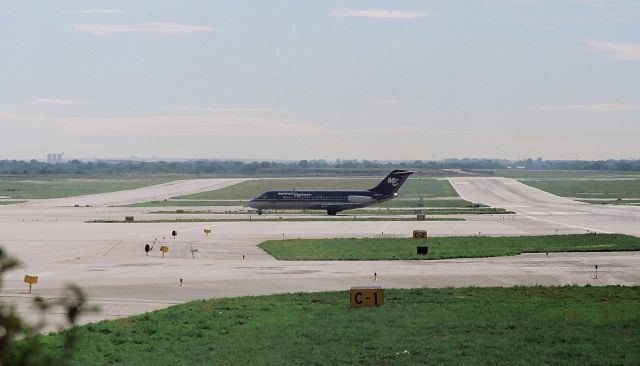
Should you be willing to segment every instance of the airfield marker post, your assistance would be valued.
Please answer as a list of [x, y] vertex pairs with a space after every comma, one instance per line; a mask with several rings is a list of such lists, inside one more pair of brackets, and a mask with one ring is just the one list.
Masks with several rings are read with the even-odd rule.
[[376, 307], [384, 305], [384, 289], [380, 286], [359, 286], [357, 287], [351, 287], [349, 292], [350, 302], [350, 308]]
[[164, 258], [165, 257], [165, 253], [169, 251], [169, 247], [165, 245], [164, 245], [160, 247], [160, 251], [162, 252], [162, 258]]
[[32, 285], [37, 284], [38, 280], [38, 276], [26, 275], [25, 274], [24, 281], [26, 283], [28, 283], [29, 287], [29, 294], [33, 293], [32, 292]]
[[428, 236], [428, 234], [426, 230], [414, 230], [412, 235], [414, 239], [426, 239]]

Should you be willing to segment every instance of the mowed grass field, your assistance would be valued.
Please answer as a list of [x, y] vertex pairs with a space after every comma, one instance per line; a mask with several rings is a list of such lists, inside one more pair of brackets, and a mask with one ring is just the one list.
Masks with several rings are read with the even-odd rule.
[[640, 205], [640, 199], [625, 199], [617, 200], [619, 199], [614, 200], [608, 199], [609, 200], [600, 199], [602, 200], [584, 199], [582, 199], [577, 201], [594, 204], [609, 205], [613, 204], [618, 205]]
[[600, 180], [581, 180], [522, 180], [523, 183], [559, 196], [568, 197], [577, 197], [585, 199], [614, 198], [640, 198], [640, 179], [622, 179]]
[[[196, 222], [245, 222], [249, 223], [262, 222], [325, 222], [331, 221], [333, 222], [348, 221], [352, 222], [357, 221], [410, 221], [415, 222], [416, 218], [406, 217], [386, 217], [382, 219], [375, 217], [355, 217], [346, 215], [342, 217], [329, 217], [325, 216], [307, 217], [283, 217], [272, 215], [274, 216], [262, 216], [258, 218], [239, 217], [237, 218], [209, 218], [185, 217], [166, 219], [142, 220], [137, 220], [133, 222], [127, 222], [123, 220], [90, 220], [85, 222], [90, 223], [125, 223], [130, 224], [161, 223]], [[452, 217], [428, 217], [422, 222], [429, 221], [466, 221], [462, 218]]]
[[606, 171], [584, 170], [538, 170], [516, 169], [509, 169], [507, 170], [500, 170], [486, 171], [488, 172], [492, 172], [493, 175], [518, 179], [525, 179], [529, 178], [542, 179], [602, 179], [633, 178], [640, 179], [640, 172], [636, 171]]
[[[129, 207], [190, 207], [213, 206], [244, 206], [249, 200], [209, 200], [172, 199], [168, 200], [147, 202], [129, 205]], [[422, 206], [426, 208], [477, 208], [488, 207], [484, 205], [475, 205], [462, 199], [430, 199], [422, 201]], [[420, 199], [405, 199], [401, 197], [372, 207], [382, 210], [396, 208], [417, 208], [420, 203]]]
[[[164, 201], [154, 201], [131, 205], [138, 207], [181, 207], [245, 205], [250, 200], [267, 191], [280, 190], [366, 190], [376, 186], [381, 180], [377, 178], [332, 178], [292, 178], [290, 179], [260, 179], [247, 181], [222, 189], [177, 197]], [[384, 208], [415, 207], [421, 204], [425, 207], [443, 207], [458, 208], [471, 207], [471, 203], [461, 199], [447, 180], [428, 178], [410, 178], [399, 191], [400, 197], [376, 206]]]
[[26, 202], [27, 201], [15, 200], [0, 200], [0, 205], [8, 205], [22, 203]]
[[[426, 215], [449, 215], [472, 214], [513, 214], [513, 212], [498, 208], [480, 207], [478, 208], [423, 208], [419, 211]], [[381, 208], [379, 209], [355, 209], [342, 212], [335, 216], [353, 217], [353, 215], [362, 216], [367, 216], [410, 215], [415, 217], [416, 213], [416, 209], [399, 209]], [[246, 215], [251, 213], [244, 210], [230, 210], [222, 211], [202, 210], [194, 209], [190, 210], [184, 209], [176, 209], [174, 210], [163, 210], [148, 212], [154, 214], [169, 214], [173, 215], [178, 214], [205, 214], [218, 215], [222, 214], [227, 215], [231, 214]], [[272, 215], [303, 213], [306, 215], [327, 216], [326, 211], [314, 210], [299, 211], [285, 210], [273, 210], [268, 213]]]
[[[357, 239], [353, 238], [331, 239], [298, 239], [265, 241], [258, 246], [279, 260], [416, 260], [482, 257], [509, 256], [525, 253], [604, 251], [625, 251], [640, 250], [640, 238], [632, 236], [616, 234], [578, 234], [572, 235], [528, 236], [510, 237], [432, 237], [427, 239], [399, 238], [369, 238]], [[417, 255], [416, 246], [429, 246], [429, 255]]]
[[[300, 179], [262, 179], [246, 181], [232, 186], [217, 190], [178, 197], [183, 199], [226, 200], [244, 200], [253, 199], [263, 192], [273, 190], [366, 190], [374, 187], [380, 182], [382, 178], [364, 179], [320, 179], [316, 178]], [[414, 178], [410, 177], [400, 189], [399, 194], [404, 198], [410, 198], [459, 197], [447, 180], [420, 178]]]
[[[639, 365], [640, 358], [640, 287], [568, 287], [464, 288], [385, 290], [385, 305], [378, 308], [348, 309], [348, 291], [278, 295], [196, 301], [137, 316], [76, 327], [80, 341], [76, 352], [70, 355], [70, 365], [343, 365], [430, 365], [437, 364], [460, 365]], [[39, 337], [49, 353], [60, 352], [62, 339], [59, 333]]]
[[183, 200], [169, 199], [171, 200], [156, 201], [152, 201], [127, 205], [124, 207], [159, 207], [157, 208], [166, 207], [200, 207], [223, 206], [242, 206], [246, 205], [247, 201], [243, 200], [231, 200], [227, 201], [213, 200]]
[[174, 180], [170, 177], [144, 177], [140, 176], [126, 177], [100, 177], [96, 176], [80, 177], [68, 177], [64, 178], [54, 177], [14, 177], [0, 176], [0, 196], [10, 197], [16, 199], [37, 199], [60, 198], [92, 194], [112, 192], [124, 190], [133, 189], [164, 183]]

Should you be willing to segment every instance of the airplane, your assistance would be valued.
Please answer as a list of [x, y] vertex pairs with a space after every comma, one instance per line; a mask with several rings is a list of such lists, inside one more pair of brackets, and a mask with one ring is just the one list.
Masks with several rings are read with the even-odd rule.
[[392, 199], [398, 196], [397, 192], [409, 176], [414, 173], [413, 171], [401, 170], [394, 170], [389, 174], [375, 187], [368, 190], [340, 190], [324, 191], [316, 190], [312, 191], [282, 190], [265, 192], [256, 198], [248, 202], [248, 206], [257, 210], [258, 215], [261, 215], [264, 209], [295, 209], [326, 210], [328, 215], [334, 216], [339, 212], [344, 210], [365, 207]]

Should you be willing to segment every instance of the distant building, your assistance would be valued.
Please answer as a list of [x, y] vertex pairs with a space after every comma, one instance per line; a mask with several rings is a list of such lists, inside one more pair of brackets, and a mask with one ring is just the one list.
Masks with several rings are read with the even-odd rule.
[[47, 155], [47, 163], [52, 164], [58, 163], [62, 163], [63, 161], [63, 159], [64, 153], [50, 153], [48, 154]]

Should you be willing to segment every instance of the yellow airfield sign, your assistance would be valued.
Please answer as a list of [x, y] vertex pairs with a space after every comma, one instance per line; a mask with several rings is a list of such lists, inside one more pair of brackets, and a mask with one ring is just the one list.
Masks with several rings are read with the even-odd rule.
[[32, 292], [32, 285], [37, 284], [38, 280], [38, 276], [26, 275], [25, 276], [23, 281], [29, 285], [29, 294], [33, 293]]
[[24, 281], [24, 282], [30, 284], [30, 285], [37, 284], [38, 280], [38, 276], [26, 275], [25, 274]]
[[160, 248], [161, 253], [162, 251], [162, 256], [164, 259], [165, 253], [167, 253], [169, 251], [169, 247], [165, 245], [162, 245]]
[[353, 308], [372, 307], [376, 307], [380, 306], [384, 304], [384, 289], [379, 286], [363, 286], [361, 287], [352, 287], [350, 290], [350, 307]]
[[413, 230], [413, 238], [418, 239], [426, 239], [427, 237], [427, 231], [425, 230]]

